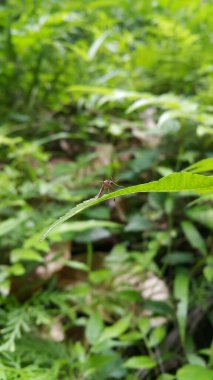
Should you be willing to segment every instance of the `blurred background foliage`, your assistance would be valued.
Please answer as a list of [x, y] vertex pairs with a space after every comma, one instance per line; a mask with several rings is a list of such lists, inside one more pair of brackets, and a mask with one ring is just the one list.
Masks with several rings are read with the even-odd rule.
[[212, 283], [213, 279], [212, 236], [213, 222], [212, 195], [155, 194], [132, 196], [102, 204], [63, 224], [43, 242], [39, 241], [42, 231], [53, 221], [77, 203], [97, 194], [102, 180], [112, 176], [122, 187], [154, 180], [188, 166], [201, 159], [212, 157], [213, 135], [213, 108], [212, 104], [213, 82], [212, 46], [213, 37], [213, 0], [80, 0], [2, 0], [0, 7], [0, 97], [1, 109], [0, 148], [0, 246], [1, 254], [0, 277], [0, 379], [5, 380], [103, 380], [108, 379], [213, 380], [213, 360], [212, 329], [213, 320]]

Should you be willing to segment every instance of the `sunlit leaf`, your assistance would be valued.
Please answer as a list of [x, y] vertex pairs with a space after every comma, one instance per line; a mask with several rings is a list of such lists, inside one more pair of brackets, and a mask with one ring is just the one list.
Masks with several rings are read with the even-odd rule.
[[199, 173], [204, 172], [213, 171], [213, 158], [207, 158], [205, 159], [204, 159], [195, 163], [196, 164], [190, 165], [188, 168], [184, 169], [193, 173]]
[[18, 249], [14, 249], [11, 253], [11, 261], [15, 263], [15, 262], [22, 261], [31, 261], [42, 262], [43, 260], [42, 256], [36, 251], [32, 249], [28, 248], [22, 248]]
[[202, 237], [202, 236], [194, 224], [189, 221], [184, 221], [181, 223], [182, 227], [182, 228], [187, 239], [190, 243], [193, 248], [198, 249], [204, 256], [207, 252], [205, 241]]
[[111, 32], [107, 31], [105, 32], [96, 39], [91, 46], [88, 52], [88, 57], [91, 59], [93, 59], [95, 55], [96, 55], [98, 50], [101, 46], [107, 37], [108, 37], [110, 33]]
[[196, 365], [186, 365], [177, 371], [177, 379], [180, 380], [192, 380], [196, 379], [203, 380], [213, 380], [213, 371], [209, 369]]
[[135, 369], [149, 369], [154, 368], [157, 364], [157, 362], [149, 357], [150, 356], [135, 356], [127, 360], [124, 364], [125, 367]]

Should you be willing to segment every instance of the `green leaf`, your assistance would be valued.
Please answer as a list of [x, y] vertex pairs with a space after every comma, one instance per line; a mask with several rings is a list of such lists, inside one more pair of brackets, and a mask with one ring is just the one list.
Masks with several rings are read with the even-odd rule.
[[96, 285], [104, 282], [111, 278], [112, 274], [112, 272], [110, 270], [106, 269], [99, 269], [101, 270], [96, 270], [89, 273], [89, 279], [91, 283]]
[[193, 365], [197, 365], [203, 367], [207, 366], [206, 365], [205, 360], [201, 357], [196, 354], [192, 353], [188, 353], [190, 354], [187, 354], [187, 359], [189, 363]]
[[100, 240], [109, 238], [111, 235], [110, 231], [108, 229], [102, 228], [97, 228], [90, 230], [79, 235], [75, 236], [75, 238], [73, 238], [73, 240], [82, 244], [82, 243], [95, 242]]
[[104, 326], [103, 327], [103, 322], [99, 314], [92, 314], [86, 326], [86, 337], [88, 341], [90, 344], [94, 344], [97, 339], [99, 338]]
[[119, 354], [114, 351], [110, 351], [106, 354], [100, 353], [93, 354], [88, 357], [86, 365], [88, 367], [88, 371], [84, 371], [85, 377], [85, 379], [98, 380], [105, 380], [109, 378], [109, 373], [112, 379], [119, 379], [124, 378], [125, 372], [125, 370], [122, 365], [122, 361]]
[[132, 315], [130, 314], [116, 322], [115, 324], [109, 327], [106, 327], [101, 336], [99, 340], [99, 342], [101, 342], [108, 339], [112, 339], [117, 338], [125, 332], [128, 328], [130, 324], [131, 317]]
[[137, 331], [133, 331], [122, 335], [120, 338], [121, 341], [126, 343], [126, 342], [131, 344], [136, 341], [141, 341], [141, 333]]
[[138, 213], [139, 214], [135, 214], [132, 216], [130, 218], [127, 225], [126, 224], [125, 231], [128, 232], [141, 231], [145, 231], [151, 229], [153, 226], [151, 222], [142, 215]]
[[26, 215], [22, 214], [24, 215], [20, 215], [16, 218], [11, 218], [7, 220], [0, 223], [0, 236], [7, 234], [13, 230], [15, 230], [19, 224], [20, 224], [26, 219]]
[[108, 37], [110, 33], [111, 32], [107, 31], [105, 32], [98, 37], [100, 38], [97, 38], [91, 46], [88, 52], [88, 58], [92, 60], [96, 54], [98, 50], [101, 46], [107, 37]]
[[166, 330], [164, 326], [158, 326], [160, 327], [156, 327], [151, 333], [148, 342], [149, 347], [155, 347], [155, 346], [160, 344], [165, 337], [166, 333]]
[[24, 274], [25, 273], [25, 269], [23, 265], [20, 263], [15, 263], [14, 265], [10, 266], [9, 272], [11, 273], [9, 274], [16, 276], [20, 276]]
[[113, 228], [118, 228], [121, 226], [117, 223], [105, 220], [87, 220], [85, 221], [80, 221], [69, 223], [64, 223], [64, 224], [60, 226], [59, 232], [61, 233], [74, 232], [83, 232], [88, 230], [97, 228], [101, 227], [105, 227], [115, 229]]
[[189, 221], [183, 221], [181, 224], [183, 231], [187, 239], [193, 248], [198, 249], [204, 256], [207, 253], [206, 246], [205, 242], [201, 235], [197, 229], [194, 225], [194, 224]]
[[175, 379], [174, 375], [163, 373], [165, 374], [160, 375], [157, 379], [158, 380], [174, 380]]
[[187, 216], [191, 219], [213, 230], [213, 209], [208, 206], [210, 205], [202, 205], [204, 206], [200, 206], [194, 207], [192, 208], [187, 211]]
[[141, 317], [143, 318], [139, 319], [138, 324], [138, 326], [143, 335], [145, 335], [146, 336], [150, 330], [151, 328], [150, 323], [150, 319], [147, 317]]
[[213, 266], [206, 266], [204, 269], [204, 275], [207, 281], [211, 283], [212, 281], [213, 283]]
[[149, 95], [147, 96], [142, 99], [139, 99], [134, 102], [126, 111], [127, 115], [128, 114], [140, 108], [147, 107], [147, 106], [155, 104], [157, 97], [156, 97]]
[[79, 204], [71, 210], [66, 214], [60, 218], [48, 228], [41, 238], [41, 240], [45, 239], [49, 233], [53, 231], [60, 225], [70, 218], [88, 208], [106, 200], [117, 197], [136, 193], [141, 192], [175, 192], [180, 191], [209, 192], [213, 190], [213, 176], [206, 176], [184, 172], [180, 173], [174, 173], [160, 179], [160, 180], [138, 185], [125, 188], [111, 193], [103, 196], [100, 198], [93, 198]]
[[177, 376], [177, 380], [196, 380], [194, 379], [201, 380], [213, 380], [213, 370], [211, 370], [204, 368], [200, 366], [194, 365], [186, 365], [179, 370], [178, 369]]
[[74, 269], [85, 271], [87, 272], [89, 269], [89, 267], [84, 263], [78, 261], [70, 260], [66, 260], [65, 262], [64, 260], [64, 265]]
[[142, 356], [136, 356], [129, 359], [124, 363], [124, 366], [128, 368], [137, 369], [149, 369], [154, 368], [157, 364], [157, 362], [152, 359], [148, 356], [144, 356], [146, 355]]
[[193, 263], [194, 259], [194, 255], [190, 252], [182, 251], [174, 251], [167, 255], [163, 258], [163, 263], [165, 263], [171, 265], [178, 265], [182, 264], [183, 265], [189, 263]]
[[11, 253], [11, 261], [15, 263], [15, 262], [22, 261], [31, 261], [42, 262], [43, 260], [43, 259], [40, 254], [32, 249], [28, 248], [22, 248], [18, 249], [14, 249]]
[[103, 367], [104, 367], [108, 364], [112, 362], [114, 358], [113, 354], [106, 355], [98, 354], [94, 354], [96, 355], [92, 355], [88, 358], [88, 362], [87, 364], [89, 368], [89, 372], [90, 374], [98, 370], [102, 369], [103, 372]]
[[213, 171], [213, 158], [207, 158], [200, 161], [199, 161], [192, 165], [186, 168], [186, 170], [191, 172], [194, 173], [198, 173], [210, 171]]
[[6, 279], [6, 280], [0, 282], [0, 294], [5, 297], [6, 296], [9, 294], [10, 290], [11, 283], [10, 279]]
[[176, 311], [178, 323], [180, 335], [183, 345], [185, 341], [186, 325], [187, 319], [189, 288], [189, 274], [187, 270], [183, 269], [179, 269], [176, 271], [176, 275], [174, 285], [174, 296], [175, 298], [178, 302], [177, 307], [177, 311]]

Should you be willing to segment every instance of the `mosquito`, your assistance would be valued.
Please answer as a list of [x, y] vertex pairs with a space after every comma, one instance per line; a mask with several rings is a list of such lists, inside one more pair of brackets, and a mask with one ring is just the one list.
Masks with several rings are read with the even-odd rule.
[[[94, 197], [98, 199], [99, 198], [104, 194], [105, 190], [113, 190], [113, 188], [114, 186], [121, 187], [117, 184], [110, 178], [111, 179], [101, 181], [101, 187], [98, 193], [98, 194]], [[115, 202], [115, 199], [114, 200]]]

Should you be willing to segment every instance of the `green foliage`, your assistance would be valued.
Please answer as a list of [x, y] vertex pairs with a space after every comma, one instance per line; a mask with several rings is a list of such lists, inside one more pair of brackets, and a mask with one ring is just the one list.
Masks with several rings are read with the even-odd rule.
[[[212, 1], [190, 0], [129, 1], [95, 0], [58, 1], [8, 0], [0, 4], [0, 100], [1, 104], [0, 149], [0, 356], [0, 380], [142, 380], [168, 380], [213, 379], [212, 320], [213, 261], [212, 256], [213, 201], [212, 112], [213, 73], [212, 64]], [[122, 187], [97, 199], [101, 181], [111, 177]]]
[[155, 367], [157, 363], [148, 356], [139, 356], [137, 357], [132, 357], [132, 358], [127, 360], [125, 364], [126, 367], [136, 369], [149, 369]]
[[174, 296], [177, 301], [178, 301], [177, 308], [177, 319], [179, 327], [179, 331], [183, 345], [184, 345], [185, 341], [186, 332], [187, 316], [189, 297], [188, 298], [189, 286], [189, 274], [186, 270], [182, 269], [179, 269], [176, 274], [175, 280], [174, 283]]
[[178, 371], [177, 378], [179, 380], [189, 380], [194, 378], [195, 376], [202, 380], [209, 380], [213, 379], [213, 375], [212, 371], [208, 370], [209, 369], [204, 368], [194, 365], [187, 365]]

